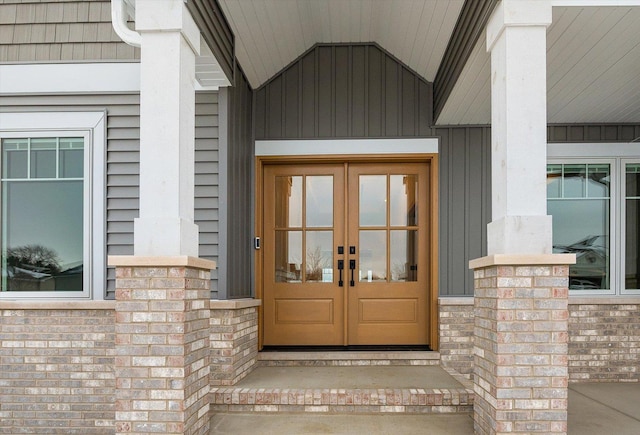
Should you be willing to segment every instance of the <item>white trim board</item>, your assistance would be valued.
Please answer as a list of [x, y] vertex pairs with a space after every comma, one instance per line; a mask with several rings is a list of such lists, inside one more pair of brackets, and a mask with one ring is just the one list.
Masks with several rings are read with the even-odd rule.
[[[124, 93], [140, 93], [140, 62], [95, 62], [89, 63], [4, 64], [0, 64], [0, 95], [25, 94]], [[207, 91], [218, 90], [218, 86], [202, 86], [197, 79], [195, 83], [195, 91]], [[205, 81], [213, 83], [207, 76]]]
[[255, 156], [288, 156], [321, 155], [396, 154], [438, 154], [439, 138], [414, 138], [404, 139], [353, 139], [331, 140], [256, 140], [255, 145]]

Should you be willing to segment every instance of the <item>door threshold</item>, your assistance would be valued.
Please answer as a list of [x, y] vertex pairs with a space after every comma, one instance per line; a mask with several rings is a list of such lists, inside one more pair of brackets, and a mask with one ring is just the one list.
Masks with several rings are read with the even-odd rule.
[[433, 350], [427, 345], [349, 345], [347, 346], [263, 346], [262, 352], [356, 352], [360, 351], [369, 352], [427, 352]]

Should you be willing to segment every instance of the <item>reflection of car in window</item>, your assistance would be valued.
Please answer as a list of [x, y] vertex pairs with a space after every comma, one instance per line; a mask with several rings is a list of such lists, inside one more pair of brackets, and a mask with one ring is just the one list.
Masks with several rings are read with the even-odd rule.
[[576, 254], [576, 264], [571, 266], [569, 274], [570, 281], [569, 286], [570, 289], [602, 289], [608, 287], [608, 255], [609, 244], [607, 236], [600, 235], [598, 236], [589, 236], [581, 240], [569, 245], [553, 245], [554, 253], [572, 253]]

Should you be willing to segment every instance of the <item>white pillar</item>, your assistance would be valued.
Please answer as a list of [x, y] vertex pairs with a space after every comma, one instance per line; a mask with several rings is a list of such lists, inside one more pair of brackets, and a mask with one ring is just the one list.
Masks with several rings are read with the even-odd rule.
[[552, 8], [548, 2], [536, 0], [503, 0], [496, 8], [487, 27], [487, 49], [491, 54], [492, 122], [492, 221], [488, 226], [488, 254], [548, 254], [552, 252], [551, 218], [546, 211], [546, 131], [547, 122], [546, 99], [546, 29], [552, 19]]
[[136, 30], [141, 36], [140, 144], [140, 214], [134, 223], [134, 255], [139, 256], [198, 256], [198, 228], [194, 221], [194, 174], [195, 94], [195, 58], [200, 49], [200, 36], [198, 28], [182, 0], [136, 0]]

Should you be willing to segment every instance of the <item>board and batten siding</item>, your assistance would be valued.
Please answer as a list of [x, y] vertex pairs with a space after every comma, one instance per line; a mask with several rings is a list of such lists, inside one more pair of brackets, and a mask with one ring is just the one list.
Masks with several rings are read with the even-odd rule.
[[[106, 201], [106, 255], [133, 255], [133, 221], [139, 214], [139, 94], [110, 94], [97, 95], [0, 96], [0, 112], [75, 111], [107, 110]], [[217, 93], [196, 93], [196, 166], [195, 217], [200, 229], [200, 255], [205, 259], [217, 260], [218, 252], [218, 122]], [[107, 298], [113, 298], [115, 290], [115, 274], [113, 268], [107, 268], [106, 281]], [[212, 276], [212, 297], [217, 297], [217, 283], [214, 270]]]
[[255, 91], [255, 139], [275, 139], [391, 137], [416, 137], [429, 135], [432, 121], [432, 85], [375, 44], [339, 45], [318, 44], [307, 51], [295, 61]]
[[254, 217], [253, 211], [254, 197], [254, 152], [252, 132], [252, 108], [253, 92], [241, 69], [236, 69], [234, 76], [235, 86], [220, 89], [220, 168], [220, 191], [224, 193], [220, 208], [220, 234], [221, 255], [218, 257], [219, 299], [228, 299], [252, 297], [254, 282], [254, 258], [253, 251]]
[[122, 42], [113, 29], [111, 21], [110, 0], [0, 0], [0, 60], [4, 62], [39, 61], [119, 60], [135, 60], [140, 58], [140, 50]]

